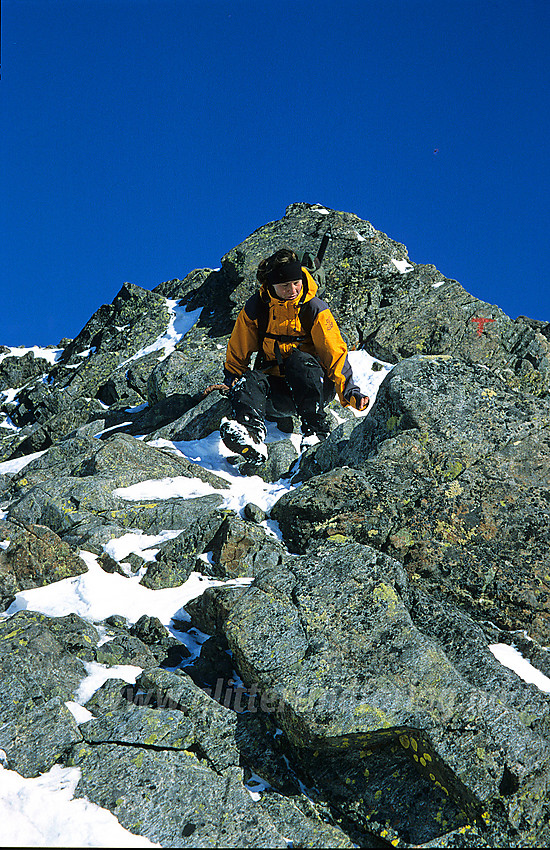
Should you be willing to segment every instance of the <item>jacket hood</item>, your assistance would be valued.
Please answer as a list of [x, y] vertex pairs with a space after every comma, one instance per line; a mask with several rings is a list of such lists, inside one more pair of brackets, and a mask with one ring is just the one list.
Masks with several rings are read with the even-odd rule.
[[302, 273], [303, 289], [296, 298], [286, 302], [278, 298], [270, 292], [267, 284], [262, 283], [260, 287], [260, 295], [263, 301], [267, 303], [290, 303], [301, 304], [312, 299], [316, 295], [318, 287], [317, 284], [307, 269], [302, 266]]

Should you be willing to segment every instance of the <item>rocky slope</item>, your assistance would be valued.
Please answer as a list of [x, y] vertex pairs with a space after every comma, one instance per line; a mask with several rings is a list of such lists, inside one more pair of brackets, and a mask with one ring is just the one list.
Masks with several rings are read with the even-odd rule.
[[[11, 768], [32, 777], [58, 763], [80, 767], [79, 793], [111, 810], [125, 827], [165, 846], [225, 847], [534, 846], [550, 845], [548, 784], [550, 776], [550, 697], [500, 664], [488, 648], [493, 643], [515, 644], [538, 669], [550, 676], [550, 519], [550, 325], [520, 317], [513, 321], [497, 307], [478, 301], [432, 266], [414, 264], [403, 247], [352, 214], [293, 203], [281, 220], [263, 226], [225, 256], [220, 270], [195, 270], [184, 280], [165, 281], [152, 292], [125, 283], [112, 304], [101, 306], [74, 340], [63, 340], [50, 358], [5, 354], [0, 364], [1, 461], [39, 454], [17, 472], [1, 475], [3, 549], [0, 560], [0, 628], [0, 744]], [[351, 345], [393, 365], [367, 418], [343, 418], [323, 445], [309, 449], [296, 470], [296, 451], [289, 438], [272, 443], [262, 477], [268, 482], [292, 476], [294, 484], [270, 511], [283, 533], [281, 542], [265, 531], [260, 510], [249, 504], [241, 516], [222, 507], [227, 481], [174, 452], [174, 442], [204, 438], [217, 430], [228, 403], [216, 390], [204, 397], [204, 387], [220, 382], [225, 345], [237, 312], [254, 289], [258, 260], [285, 244], [300, 251], [315, 249], [329, 225], [333, 234], [326, 256], [326, 297]], [[179, 532], [149, 564], [131, 555], [132, 567], [147, 588], [176, 588], [196, 569], [220, 578], [253, 577], [250, 586], [226, 584], [211, 588], [186, 606], [190, 620], [173, 625], [209, 635], [196, 659], [153, 617], [133, 623], [116, 616], [103, 623], [8, 609], [18, 592], [86, 572], [82, 551], [95, 553], [105, 570], [125, 571], [103, 548], [132, 529]], [[86, 703], [94, 718], [78, 725], [65, 703], [74, 699], [88, 662], [137, 665], [143, 671], [133, 686], [111, 679]], [[180, 476], [200, 480], [212, 491], [192, 498], [125, 500], [119, 490], [139, 482]], [[176, 305], [185, 306], [192, 328], [173, 346]], [[257, 802], [242, 785], [253, 774], [270, 785]]]

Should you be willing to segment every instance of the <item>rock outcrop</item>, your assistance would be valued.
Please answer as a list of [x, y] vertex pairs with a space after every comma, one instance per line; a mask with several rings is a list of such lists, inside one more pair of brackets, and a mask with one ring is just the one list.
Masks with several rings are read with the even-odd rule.
[[[0, 567], [0, 743], [9, 767], [31, 778], [59, 763], [81, 769], [77, 793], [111, 810], [126, 828], [166, 847], [470, 847], [547, 846], [550, 842], [550, 696], [496, 661], [490, 644], [516, 645], [541, 673], [550, 674], [550, 324], [506, 316], [498, 307], [478, 300], [431, 265], [414, 264], [403, 246], [352, 214], [293, 203], [281, 220], [262, 226], [222, 258], [221, 270], [200, 269], [149, 291], [125, 282], [112, 304], [100, 307], [75, 339], [61, 341], [56, 357], [4, 352], [0, 364], [0, 445], [2, 505]], [[286, 482], [268, 517], [281, 531], [277, 540], [267, 527], [265, 511], [250, 502], [239, 513], [228, 507], [229, 481], [178, 453], [177, 443], [210, 438], [228, 411], [228, 400], [217, 390], [203, 391], [221, 380], [226, 342], [239, 309], [255, 288], [258, 261], [283, 245], [313, 251], [330, 225], [332, 237], [325, 257], [326, 297], [351, 346], [391, 365], [367, 417], [334, 417], [331, 437], [300, 457], [287, 434], [271, 444], [261, 478], [267, 483]], [[128, 622], [123, 615], [92, 623], [78, 616], [53, 617], [30, 610], [9, 611], [17, 593], [86, 573], [86, 552], [95, 554], [100, 567], [154, 590], [180, 587], [194, 571], [219, 581], [174, 614], [171, 634], [155, 616]], [[69, 706], [82, 699], [82, 685], [92, 664], [140, 668], [135, 684], [109, 678], [86, 702], [89, 720], [78, 723]], [[133, 531], [166, 536], [149, 562], [132, 552], [122, 563], [106, 552], [108, 544]], [[192, 496], [136, 497], [136, 486], [184, 478], [195, 488]], [[187, 317], [186, 333], [177, 342], [174, 327]]]

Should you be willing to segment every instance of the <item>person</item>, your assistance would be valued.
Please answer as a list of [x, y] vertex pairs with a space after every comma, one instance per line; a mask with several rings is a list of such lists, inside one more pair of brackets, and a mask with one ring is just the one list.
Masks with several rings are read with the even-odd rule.
[[[245, 459], [249, 468], [261, 465], [267, 458], [265, 418], [275, 419], [297, 414], [301, 418], [302, 449], [329, 436], [330, 429], [325, 407], [337, 394], [341, 405], [363, 410], [369, 405], [369, 399], [354, 382], [346, 345], [328, 305], [317, 296], [317, 284], [308, 269], [302, 266], [295, 252], [289, 248], [282, 248], [259, 263], [256, 275], [260, 285], [259, 290], [250, 297], [238, 315], [227, 346], [224, 375], [232, 407], [232, 417], [224, 417], [220, 425], [220, 437], [228, 448]], [[253, 352], [258, 352], [253, 368], [249, 368]]]

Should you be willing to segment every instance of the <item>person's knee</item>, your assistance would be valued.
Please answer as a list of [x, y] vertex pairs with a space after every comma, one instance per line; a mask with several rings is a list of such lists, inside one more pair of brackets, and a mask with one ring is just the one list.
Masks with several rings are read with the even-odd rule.
[[311, 354], [303, 351], [297, 348], [294, 348], [288, 357], [285, 362], [288, 363], [297, 365], [306, 363], [319, 365], [319, 364], [315, 357]]
[[266, 377], [263, 373], [247, 370], [232, 387], [230, 394], [232, 398], [236, 398], [250, 396], [267, 395], [269, 388]]
[[287, 378], [297, 376], [306, 381], [311, 380], [317, 381], [324, 374], [321, 366], [314, 356], [295, 348], [285, 362], [285, 374]]
[[248, 370], [234, 385], [231, 390], [230, 396], [233, 418], [248, 428], [251, 424], [255, 427], [263, 426], [263, 421], [265, 417], [266, 399], [269, 387], [264, 375]]

